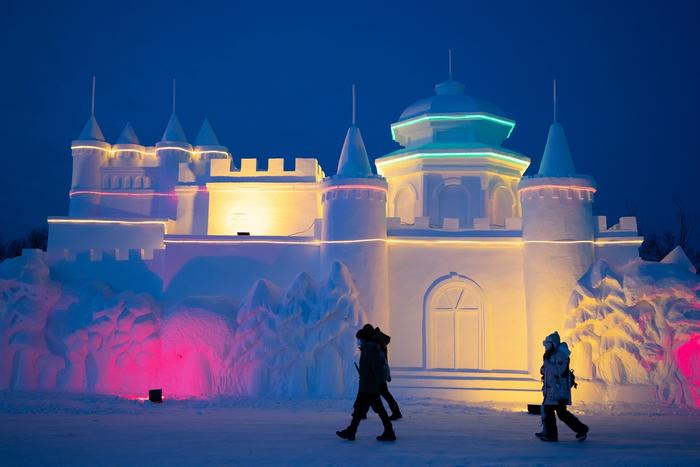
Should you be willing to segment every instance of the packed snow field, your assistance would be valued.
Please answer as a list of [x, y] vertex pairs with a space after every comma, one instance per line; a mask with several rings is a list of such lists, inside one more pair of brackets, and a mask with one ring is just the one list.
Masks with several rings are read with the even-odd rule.
[[589, 439], [581, 444], [560, 423], [560, 443], [544, 443], [532, 436], [539, 428], [539, 418], [511, 408], [491, 409], [484, 406], [468, 406], [453, 402], [425, 399], [400, 400], [405, 418], [395, 423], [398, 440], [394, 443], [379, 443], [374, 439], [382, 430], [378, 417], [372, 412], [360, 426], [356, 442], [340, 440], [333, 432], [348, 425], [352, 400], [288, 400], [223, 398], [215, 400], [166, 400], [162, 405], [107, 396], [0, 391], [0, 457], [2, 465], [315, 465], [407, 465], [530, 464], [634, 464], [641, 465], [700, 464], [700, 414], [674, 409], [667, 411], [639, 406], [635, 412], [627, 406], [625, 415], [618, 415], [608, 407], [586, 407], [579, 415], [591, 428]]

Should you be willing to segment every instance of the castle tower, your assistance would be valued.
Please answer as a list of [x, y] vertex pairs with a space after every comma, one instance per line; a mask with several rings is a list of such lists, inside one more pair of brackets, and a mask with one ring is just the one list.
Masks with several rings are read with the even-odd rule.
[[[158, 176], [155, 188], [159, 193], [168, 194], [174, 194], [174, 190], [178, 182], [181, 163], [188, 163], [192, 161], [193, 148], [188, 142], [183, 129], [176, 114], [172, 113], [161, 140], [156, 145], [156, 154], [158, 162]], [[177, 214], [177, 196], [162, 196], [159, 201], [159, 217], [175, 219]]]
[[195, 141], [194, 156], [192, 165], [195, 179], [194, 183], [189, 185], [181, 184], [176, 188], [178, 201], [177, 210], [177, 230], [179, 234], [207, 235], [208, 231], [209, 203], [209, 194], [205, 187], [210, 175], [211, 159], [226, 159], [230, 161], [231, 157], [227, 147], [221, 145], [209, 121], [205, 117]]
[[542, 344], [544, 337], [556, 330], [562, 331], [568, 301], [577, 281], [594, 261], [592, 207], [595, 184], [591, 177], [576, 174], [573, 161], [563, 127], [555, 120], [550, 129], [541, 164], [537, 175], [523, 178], [518, 187], [522, 206], [524, 251], [523, 265], [528, 329], [528, 368], [532, 375], [538, 378], [543, 349]]
[[345, 264], [349, 269], [360, 292], [360, 300], [365, 309], [367, 321], [389, 331], [388, 284], [386, 230], [386, 202], [387, 184], [385, 179], [373, 173], [359, 128], [355, 124], [353, 115], [353, 125], [348, 129], [343, 146], [336, 175], [327, 178], [323, 181], [322, 190], [323, 219], [322, 228], [322, 265], [323, 275], [327, 274], [332, 263], [337, 260]]
[[125, 126], [112, 149], [114, 157], [112, 164], [116, 166], [131, 167], [137, 167], [143, 165], [145, 150], [144, 146], [140, 144], [140, 142], [131, 124], [128, 121]]
[[69, 216], [74, 217], [95, 217], [99, 210], [101, 182], [100, 167], [106, 164], [110, 156], [111, 146], [107, 143], [93, 112], [85, 125], [78, 139], [73, 141], [71, 145], [73, 164]]

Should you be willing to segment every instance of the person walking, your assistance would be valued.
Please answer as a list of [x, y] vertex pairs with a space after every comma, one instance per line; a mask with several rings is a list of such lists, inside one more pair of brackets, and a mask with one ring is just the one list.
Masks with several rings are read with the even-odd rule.
[[370, 407], [380, 418], [384, 427], [383, 433], [376, 438], [380, 441], [396, 441], [396, 436], [390, 418], [381, 402], [380, 393], [380, 387], [384, 379], [384, 370], [382, 364], [379, 345], [373, 340], [375, 329], [371, 324], [366, 324], [355, 334], [361, 348], [360, 363], [358, 368], [359, 378], [359, 385], [357, 397], [353, 405], [353, 411], [350, 425], [342, 431], [336, 431], [337, 436], [344, 439], [355, 441], [357, 430], [362, 419], [365, 418]]
[[375, 330], [375, 335], [374, 339], [380, 347], [380, 355], [385, 372], [384, 379], [379, 388], [380, 394], [387, 403], [391, 411], [390, 420], [395, 421], [401, 419], [402, 415], [397, 402], [388, 389], [388, 382], [391, 382], [391, 376], [390, 367], [388, 361], [388, 344], [390, 343], [391, 337], [385, 334], [377, 327]]
[[585, 441], [590, 428], [582, 423], [577, 417], [567, 410], [567, 405], [571, 405], [571, 387], [573, 383], [573, 376], [570, 370], [570, 352], [566, 343], [561, 343], [559, 333], [555, 332], [546, 337], [543, 343], [545, 350], [543, 357], [543, 364], [540, 370], [542, 377], [543, 385], [542, 389], [544, 397], [543, 406], [543, 431], [534, 434], [543, 441], [558, 442], [558, 434], [555, 414], [572, 430], [576, 433], [576, 440]]

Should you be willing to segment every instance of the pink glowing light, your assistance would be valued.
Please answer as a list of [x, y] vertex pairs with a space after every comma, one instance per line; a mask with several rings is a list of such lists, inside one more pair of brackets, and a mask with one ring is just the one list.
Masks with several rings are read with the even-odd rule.
[[[178, 195], [178, 192], [169, 192], [165, 193], [157, 192], [108, 192], [102, 191], [80, 190], [70, 191], [69, 197], [72, 197], [78, 195], [87, 195], [110, 196], [140, 197], [149, 197], [153, 196], [168, 197], [174, 197]], [[203, 192], [207, 192], [207, 188], [197, 188], [199, 189], [189, 191]]]
[[368, 190], [379, 191], [385, 193], [387, 192], [387, 189], [385, 188], [372, 185], [338, 185], [336, 186], [332, 186], [325, 189], [324, 192], [328, 192], [338, 190]]
[[700, 334], [695, 334], [690, 339], [677, 349], [676, 354], [676, 360], [679, 369], [688, 382], [689, 393], [692, 398], [693, 407], [700, 408]]
[[549, 185], [536, 185], [520, 188], [519, 192], [523, 193], [529, 191], [537, 190], [542, 189], [562, 189], [566, 190], [569, 189], [579, 191], [586, 191], [594, 194], [597, 190], [593, 187], [570, 185], [555, 185], [551, 184]]

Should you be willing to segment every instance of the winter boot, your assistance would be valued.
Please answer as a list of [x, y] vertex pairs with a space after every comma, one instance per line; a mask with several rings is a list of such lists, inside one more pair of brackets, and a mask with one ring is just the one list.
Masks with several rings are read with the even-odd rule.
[[587, 426], [584, 430], [576, 434], [576, 439], [581, 442], [582, 442], [585, 440], [586, 440], [589, 429]]
[[350, 427], [340, 431], [336, 431], [336, 435], [341, 438], [351, 441], [354, 441], [356, 438], [356, 432]]
[[547, 433], [541, 432], [535, 433], [536, 434], [534, 435], [542, 441], [551, 442], [557, 442], [558, 440], [559, 439], [551, 438], [545, 434]]
[[389, 427], [390, 428], [385, 428], [384, 432], [379, 436], [378, 435], [376, 439], [379, 441], [389, 441], [391, 442], [396, 441], [396, 436], [393, 430], [393, 428]]
[[391, 414], [389, 418], [390, 418], [391, 421], [395, 421], [401, 419], [402, 417], [402, 415], [398, 407], [397, 407], [393, 409]]

